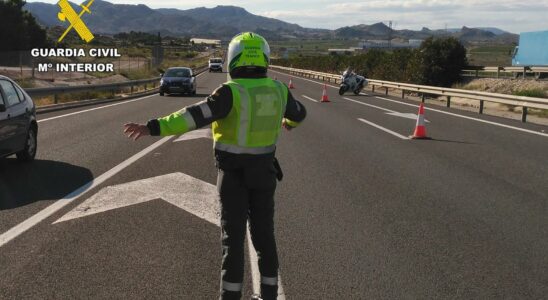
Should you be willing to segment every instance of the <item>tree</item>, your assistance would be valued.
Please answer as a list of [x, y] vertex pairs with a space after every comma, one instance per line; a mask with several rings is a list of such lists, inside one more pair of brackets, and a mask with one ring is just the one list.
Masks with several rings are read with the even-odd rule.
[[454, 37], [436, 39], [430, 38], [424, 41], [419, 49], [418, 57], [414, 58], [419, 60], [414, 62], [412, 67], [414, 80], [421, 84], [437, 86], [449, 87], [459, 80], [463, 69], [467, 66], [466, 51], [464, 46]]
[[3, 28], [0, 31], [0, 51], [11, 51], [28, 50], [35, 48], [45, 47], [47, 43], [46, 31], [39, 26], [33, 16], [28, 11], [22, 10], [26, 2], [22, 0], [8, 0], [6, 1], [0, 1], [0, 28]]

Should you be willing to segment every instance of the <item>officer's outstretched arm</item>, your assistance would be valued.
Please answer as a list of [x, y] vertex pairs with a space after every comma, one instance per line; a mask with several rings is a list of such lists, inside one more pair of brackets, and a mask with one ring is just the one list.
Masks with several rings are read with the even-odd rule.
[[292, 96], [291, 92], [288, 93], [288, 98], [286, 110], [284, 117], [283, 124], [284, 127], [289, 130], [298, 126], [305, 119], [306, 115], [306, 110], [303, 104], [298, 101]]
[[154, 119], [150, 120], [147, 125], [151, 135], [156, 136], [164, 136], [182, 134], [192, 130], [206, 126], [215, 121], [226, 117], [229, 113], [232, 107], [232, 92], [228, 86], [221, 86], [203, 101], [186, 107], [181, 110], [162, 118]]

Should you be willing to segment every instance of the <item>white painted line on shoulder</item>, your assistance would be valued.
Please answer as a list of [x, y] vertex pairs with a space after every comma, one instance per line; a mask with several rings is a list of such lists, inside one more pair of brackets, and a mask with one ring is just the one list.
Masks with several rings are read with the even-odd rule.
[[[527, 129], [513, 126], [495, 122], [485, 120], [453, 113], [431, 108], [425, 106], [425, 110], [432, 111], [452, 116], [484, 123], [497, 126], [506, 128], [519, 131], [533, 134], [541, 136], [548, 137], [548, 133], [537, 132], [537, 131]], [[400, 104], [418, 108], [419, 106], [413, 104], [402, 102], [395, 100], [378, 96], [374, 98], [382, 100]]]
[[411, 138], [402, 135], [386, 128], [374, 123], [361, 118], [358, 118], [358, 120], [364, 123], [379, 129], [395, 136], [401, 139], [405, 140], [409, 140]]
[[76, 200], [90, 190], [101, 184], [135, 162], [173, 138], [172, 136], [162, 139], [149, 146], [103, 174], [89, 182], [52, 204], [6, 232], [0, 235], [0, 248], [4, 245], [50, 216], [75, 200]]
[[319, 101], [312, 98], [308, 96], [304, 95], [301, 96], [311, 101], [318, 103]]
[[138, 101], [152, 97], [157, 95], [151, 95], [147, 96], [130, 100], [116, 103], [102, 106], [84, 110], [74, 112], [66, 114], [48, 118], [39, 120], [36, 122], [40, 123], [57, 119], [61, 118], [75, 115], [83, 113], [97, 110], [111, 107], [121, 105]]
[[361, 102], [362, 101], [357, 101], [357, 100], [345, 97], [343, 97], [343, 99], [356, 103], [366, 106], [372, 107], [378, 109], [392, 113], [398, 113], [398, 112], [388, 109], [378, 106]]

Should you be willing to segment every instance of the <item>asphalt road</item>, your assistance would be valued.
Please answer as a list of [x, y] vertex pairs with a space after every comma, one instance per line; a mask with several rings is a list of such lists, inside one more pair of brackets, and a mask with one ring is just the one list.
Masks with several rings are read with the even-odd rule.
[[[434, 140], [418, 141], [403, 139], [413, 131], [415, 120], [402, 117], [417, 113], [417, 103], [376, 94], [338, 96], [335, 88], [328, 87], [331, 103], [319, 103], [323, 86], [315, 81], [293, 78], [296, 88], [292, 92], [308, 109], [308, 118], [297, 130], [282, 133], [277, 153], [286, 177], [277, 189], [276, 226], [284, 294], [287, 299], [543, 299], [548, 293], [548, 127], [427, 105], [427, 132]], [[133, 143], [122, 134], [122, 124], [131, 121], [144, 122], [153, 117], [163, 116], [202, 99], [226, 79], [226, 74], [205, 73], [199, 77], [198, 96], [149, 97], [122, 102], [48, 113], [40, 115], [38, 160], [23, 166], [11, 158], [0, 160], [0, 299], [58, 299], [109, 298], [152, 299], [214, 299], [218, 297], [219, 267], [221, 256], [219, 229], [214, 223], [163, 200], [179, 196], [189, 203], [198, 198], [198, 194], [180, 192], [167, 195], [152, 192], [153, 187], [166, 183], [156, 177], [183, 173], [212, 187], [216, 181], [211, 139], [205, 138], [187, 140], [148, 138]], [[135, 201], [135, 189], [144, 197], [141, 202], [60, 222], [55, 222], [72, 212], [87, 213], [83, 207], [95, 199], [101, 199], [104, 206], [118, 206], [125, 201]], [[252, 293], [253, 263], [246, 266], [245, 295]], [[270, 75], [288, 83], [288, 75], [271, 71]]]

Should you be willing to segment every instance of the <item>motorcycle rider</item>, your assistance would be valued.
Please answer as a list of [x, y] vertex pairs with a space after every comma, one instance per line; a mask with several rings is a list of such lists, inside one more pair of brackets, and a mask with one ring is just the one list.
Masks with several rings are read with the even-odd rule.
[[259, 269], [261, 276], [261, 299], [272, 300], [277, 298], [278, 280], [278, 259], [274, 233], [274, 194], [276, 186], [276, 179], [281, 180], [281, 170], [275, 158], [276, 142], [282, 126], [289, 130], [297, 126], [304, 120], [306, 113], [305, 107], [293, 97], [286, 86], [278, 81], [267, 77], [270, 49], [266, 40], [262, 36], [249, 32], [236, 35], [228, 46], [228, 68], [231, 79], [216, 90], [203, 101], [185, 108], [166, 117], [150, 120], [146, 125], [131, 123], [125, 125], [125, 132], [131, 138], [137, 139], [145, 135], [170, 135], [181, 134], [207, 125], [212, 123], [216, 163], [218, 170], [217, 188], [219, 192], [221, 209], [222, 249], [221, 292], [220, 299], [240, 299], [244, 272], [244, 244], [247, 222], [249, 218], [251, 238], [257, 252]]

